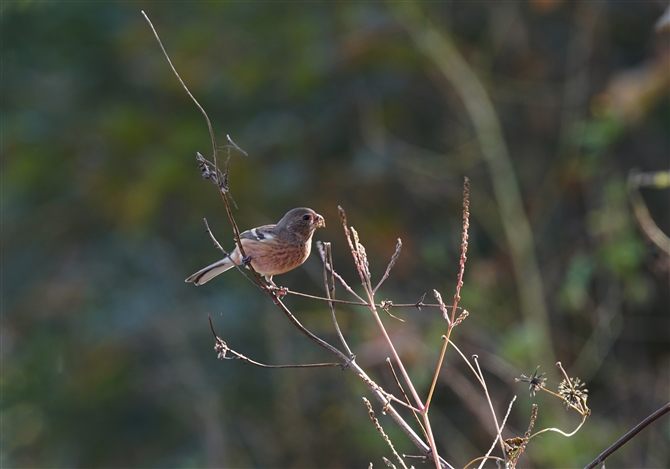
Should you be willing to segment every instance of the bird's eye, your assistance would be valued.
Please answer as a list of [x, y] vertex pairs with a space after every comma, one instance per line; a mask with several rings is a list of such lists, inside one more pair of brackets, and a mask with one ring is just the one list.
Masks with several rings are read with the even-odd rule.
[[309, 215], [305, 215], [301, 218], [304, 220], [306, 220], [306, 221], [311, 219], [311, 216]]

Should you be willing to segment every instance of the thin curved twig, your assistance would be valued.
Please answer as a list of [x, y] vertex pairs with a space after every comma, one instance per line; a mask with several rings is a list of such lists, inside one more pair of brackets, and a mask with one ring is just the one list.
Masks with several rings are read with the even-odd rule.
[[211, 122], [207, 114], [203, 108], [192, 94], [181, 78], [168, 55], [157, 32], [152, 23], [144, 11], [140, 11], [149, 24], [169, 64], [180, 83], [188, 95], [193, 101], [201, 112], [206, 120], [212, 141], [213, 154], [216, 155], [217, 149], [216, 143]]
[[[211, 140], [215, 170], [215, 177], [219, 178], [220, 171], [219, 170], [217, 154], [217, 145], [210, 119], [204, 109], [190, 91], [180, 76], [169, 57], [155, 28], [145, 12], [141, 11], [146, 20], [149, 24], [160, 47], [173, 72], [186, 92], [201, 112], [206, 120]], [[218, 181], [217, 184], [220, 193], [224, 201], [227, 213], [232, 225], [237, 245], [243, 258], [246, 257], [241, 241], [239, 229], [233, 217], [232, 212], [226, 194], [227, 188], [222, 181]], [[249, 266], [254, 275], [260, 283], [263, 283], [261, 277], [251, 266]], [[226, 173], [224, 180], [228, 177]], [[230, 151], [230, 145], [227, 150]]]
[[488, 390], [478, 359], [478, 355], [473, 355], [473, 361], [475, 362], [480, 379], [489, 408], [492, 414], [494, 424], [496, 428], [499, 441], [500, 441], [501, 449], [504, 454], [504, 443], [501, 434], [502, 430], [498, 422], [494, 407]]
[[[227, 359], [237, 359], [255, 366], [268, 369], [291, 368], [306, 368], [329, 367], [342, 367], [341, 363], [326, 363], [306, 364], [284, 365], [269, 365], [261, 363], [251, 359], [240, 353], [230, 348], [216, 333], [210, 316], [208, 314], [208, 317], [210, 328], [215, 338], [215, 351], [217, 351], [217, 358], [222, 360]], [[233, 354], [232, 358], [227, 356], [228, 353]]]

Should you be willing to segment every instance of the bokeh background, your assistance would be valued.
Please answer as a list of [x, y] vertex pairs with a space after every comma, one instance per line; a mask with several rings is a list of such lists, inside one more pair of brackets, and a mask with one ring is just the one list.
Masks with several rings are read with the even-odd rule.
[[[205, 120], [177, 82], [139, 10], [150, 15], [177, 69], [211, 118], [220, 145], [228, 134], [250, 155], [232, 154], [229, 188], [239, 207], [234, 213], [242, 229], [276, 221], [290, 208], [307, 205], [324, 215], [328, 224], [314, 238], [333, 243], [336, 268], [355, 286], [359, 285], [336, 213], [341, 204], [367, 248], [376, 279], [382, 274], [399, 236], [403, 242], [402, 256], [377, 299], [412, 303], [435, 288], [451, 299], [455, 288], [460, 253], [462, 177], [471, 178], [470, 246], [461, 303], [471, 314], [452, 336], [466, 354], [478, 354], [499, 416], [518, 394], [505, 437], [524, 434], [533, 401], [540, 406], [536, 429], [555, 426], [571, 432], [581, 419], [545, 392], [531, 398], [515, 377], [541, 369], [553, 390], [562, 378], [553, 364], [560, 359], [569, 374], [585, 381], [593, 414], [574, 438], [549, 433], [531, 442], [518, 467], [582, 467], [669, 398], [670, 345], [668, 256], [645, 236], [632, 211], [625, 184], [630, 170], [667, 171], [670, 146], [669, 33], [654, 29], [668, 2], [528, 1], [503, 2], [81, 2], [2, 2], [2, 345], [1, 462], [3, 467], [126, 467], [130, 468], [287, 467], [383, 467], [390, 452], [370, 421], [361, 398], [368, 390], [353, 374], [336, 369], [268, 370], [216, 358], [207, 316], [232, 349], [271, 365], [331, 361], [327, 353], [302, 336], [259, 290], [233, 271], [197, 289], [183, 278], [220, 257], [204, 229], [204, 216], [227, 249], [233, 246], [231, 229], [215, 187], [200, 177], [194, 153], [212, 154]], [[482, 391], [455, 352], [449, 351], [430, 415], [442, 455], [458, 468], [487, 451], [494, 436]], [[446, 326], [437, 309], [393, 309], [406, 323], [384, 318], [418, 388], [426, 393]], [[365, 308], [338, 308], [341, 325], [362, 366], [389, 391], [395, 388], [384, 362], [389, 353]], [[612, 457], [606, 467], [662, 468], [670, 465], [670, 427], [666, 415]], [[337, 345], [328, 310], [319, 302], [289, 296], [285, 302], [309, 329]], [[321, 263], [314, 254], [302, 268], [277, 278], [278, 283], [310, 294], [322, 294]], [[670, 233], [668, 189], [642, 189], [641, 194], [660, 230]], [[418, 453], [375, 403], [382, 424], [401, 453]]]

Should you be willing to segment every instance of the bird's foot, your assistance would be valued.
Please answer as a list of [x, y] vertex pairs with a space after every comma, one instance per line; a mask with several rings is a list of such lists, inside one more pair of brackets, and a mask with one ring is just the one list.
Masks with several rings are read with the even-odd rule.
[[242, 264], [245, 266], [249, 266], [252, 260], [251, 256], [248, 256], [248, 255], [243, 258], [242, 259]]
[[276, 287], [277, 289], [277, 298], [280, 299], [284, 298], [288, 293], [288, 288], [284, 287]]
[[270, 285], [269, 288], [276, 293], [278, 299], [281, 299], [287, 295], [289, 291], [287, 287], [277, 286], [272, 279], [273, 278], [269, 278], [265, 277]]

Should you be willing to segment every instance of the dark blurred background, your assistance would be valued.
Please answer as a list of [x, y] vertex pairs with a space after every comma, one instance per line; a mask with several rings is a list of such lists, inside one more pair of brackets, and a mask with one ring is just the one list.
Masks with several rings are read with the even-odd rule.
[[[533, 401], [540, 405], [535, 430], [553, 425], [572, 432], [581, 417], [544, 392], [532, 398], [516, 377], [540, 367], [553, 391], [562, 378], [553, 364], [560, 359], [569, 374], [585, 381], [593, 414], [574, 438], [549, 433], [532, 440], [518, 467], [582, 467], [669, 398], [670, 343], [668, 257], [639, 229], [625, 185], [630, 170], [667, 171], [669, 148], [669, 37], [654, 27], [667, 2], [529, 1], [512, 2], [332, 3], [270, 2], [2, 2], [2, 467], [76, 467], [183, 468], [222, 467], [382, 467], [390, 452], [370, 421], [360, 396], [371, 396], [354, 374], [333, 369], [264, 370], [236, 361], [217, 362], [207, 316], [232, 349], [271, 365], [331, 361], [327, 353], [302, 336], [263, 293], [233, 271], [197, 289], [183, 278], [221, 257], [204, 230], [204, 216], [225, 248], [233, 248], [231, 228], [215, 186], [200, 177], [194, 153], [212, 154], [205, 120], [177, 82], [140, 11], [148, 13], [182, 77], [209, 114], [220, 146], [228, 133], [250, 155], [232, 154], [229, 188], [239, 207], [234, 213], [242, 230], [276, 221], [290, 208], [309, 205], [327, 219], [315, 239], [333, 242], [336, 269], [354, 286], [360, 286], [336, 213], [341, 204], [369, 252], [373, 277], [380, 278], [400, 236], [404, 247], [399, 261], [377, 299], [413, 303], [436, 287], [447, 301], [454, 294], [460, 251], [463, 176], [472, 180], [470, 246], [461, 303], [471, 314], [452, 336], [467, 356], [478, 353], [498, 415], [503, 415], [513, 394], [518, 396], [504, 437], [524, 434]], [[453, 349], [448, 352], [430, 417], [442, 455], [458, 468], [486, 452], [495, 436], [482, 391]], [[418, 388], [426, 394], [446, 326], [437, 309], [393, 309], [405, 322], [384, 318]], [[384, 362], [389, 353], [365, 308], [338, 308], [341, 325], [361, 365], [385, 388], [396, 389]], [[666, 415], [612, 457], [606, 467], [670, 467], [670, 429]], [[337, 345], [328, 309], [322, 303], [289, 296], [285, 302], [308, 328]], [[319, 296], [323, 292], [320, 261], [314, 253], [303, 268], [276, 278], [278, 284]], [[641, 194], [660, 230], [670, 232], [668, 189], [642, 189]], [[418, 453], [376, 404], [378, 416], [400, 453]]]

